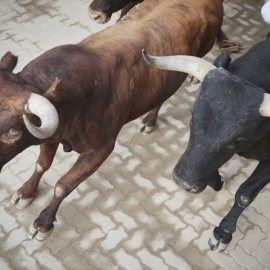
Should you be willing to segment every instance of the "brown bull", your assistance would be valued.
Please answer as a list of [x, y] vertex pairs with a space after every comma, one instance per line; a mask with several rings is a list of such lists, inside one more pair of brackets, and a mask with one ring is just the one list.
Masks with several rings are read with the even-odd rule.
[[141, 54], [142, 48], [146, 48], [151, 55], [192, 55], [202, 57], [211, 49], [220, 33], [223, 14], [222, 0], [169, 0], [147, 0], [131, 11], [127, 17], [113, 26], [87, 38], [75, 45], [63, 45], [48, 51], [28, 64], [20, 73], [13, 75], [12, 71], [16, 64], [16, 57], [8, 53], [1, 59], [0, 74], [0, 106], [1, 110], [0, 121], [0, 168], [19, 153], [31, 145], [40, 145], [40, 153], [33, 176], [13, 195], [12, 202], [17, 203], [19, 208], [25, 207], [35, 196], [40, 179], [52, 162], [59, 143], [63, 144], [65, 152], [73, 150], [79, 153], [79, 157], [71, 169], [56, 182], [53, 197], [49, 204], [31, 226], [29, 236], [38, 240], [44, 240], [50, 235], [58, 208], [63, 199], [83, 181], [95, 172], [112, 151], [118, 134], [124, 124], [159, 106], [175, 92], [186, 78], [187, 74], [161, 70], [152, 67], [145, 63]]
[[[102, 24], [106, 23], [110, 20], [113, 13], [119, 11], [121, 8], [121, 13], [118, 21], [122, 19], [133, 7], [138, 8], [137, 4], [143, 2], [143, 0], [135, 0], [137, 1], [131, 0], [93, 0], [90, 5], [88, 9], [90, 18], [96, 22]], [[140, 131], [145, 133], [149, 133], [154, 129], [157, 119], [158, 113], [161, 107], [161, 105], [151, 111], [146, 117], [142, 119], [142, 125]], [[241, 46], [239, 42], [231, 42], [221, 30], [219, 44], [220, 48], [228, 50], [231, 53], [237, 53], [242, 50]]]
[[120, 10], [121, 10], [121, 12], [119, 20], [127, 14], [130, 9], [139, 3], [140, 3], [144, 0], [95, 0], [90, 4], [88, 9], [90, 18], [96, 22], [102, 24], [107, 23], [111, 18], [112, 14]]

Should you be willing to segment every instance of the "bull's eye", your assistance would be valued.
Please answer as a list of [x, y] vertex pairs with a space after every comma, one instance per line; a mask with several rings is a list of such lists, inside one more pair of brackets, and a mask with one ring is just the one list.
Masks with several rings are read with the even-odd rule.
[[20, 139], [21, 135], [22, 135], [22, 131], [21, 130], [10, 128], [12, 129], [10, 129], [0, 137], [0, 141], [1, 141], [6, 144], [10, 144], [15, 142]]
[[8, 133], [10, 133], [8, 134], [12, 136], [16, 136], [21, 132], [18, 130], [14, 129], [10, 129]]

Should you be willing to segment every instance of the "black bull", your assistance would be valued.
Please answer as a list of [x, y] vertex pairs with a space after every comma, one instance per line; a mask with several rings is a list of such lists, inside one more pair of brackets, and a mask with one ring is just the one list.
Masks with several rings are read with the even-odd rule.
[[[230, 64], [230, 57], [225, 51], [217, 58], [214, 65], [220, 68], [212, 67], [210, 71], [205, 71], [205, 76], [202, 83], [200, 93], [194, 105], [191, 122], [189, 143], [186, 150], [174, 168], [174, 179], [176, 183], [191, 193], [198, 193], [202, 191], [209, 185], [217, 191], [221, 189], [223, 185], [218, 169], [236, 154], [245, 158], [258, 160], [260, 162], [252, 174], [239, 188], [235, 196], [235, 203], [229, 213], [214, 230], [214, 236], [209, 241], [210, 248], [220, 252], [226, 249], [232, 238], [232, 234], [236, 229], [236, 223], [241, 213], [254, 199], [257, 195], [270, 181], [270, 120], [269, 116], [270, 104], [267, 100], [270, 92], [270, 58], [270, 37], [252, 47], [247, 53]], [[145, 59], [151, 64], [161, 68], [180, 71], [182, 67], [164, 66], [164, 59], [167, 63], [174, 57], [150, 57]]]

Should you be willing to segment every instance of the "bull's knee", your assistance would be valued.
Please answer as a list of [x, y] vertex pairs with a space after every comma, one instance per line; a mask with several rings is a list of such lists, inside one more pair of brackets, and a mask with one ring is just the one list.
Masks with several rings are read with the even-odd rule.
[[243, 194], [239, 194], [241, 195], [238, 195], [237, 200], [238, 206], [242, 208], [245, 208], [251, 203], [252, 199], [250, 198], [251, 197]]
[[57, 198], [63, 197], [65, 193], [65, 190], [63, 186], [59, 184], [56, 184], [54, 193]]
[[45, 172], [50, 168], [51, 164], [50, 162], [44, 162], [39, 160], [36, 164], [36, 171], [39, 173], [43, 173]]
[[43, 173], [45, 171], [43, 167], [41, 166], [42, 165], [37, 162], [36, 165], [36, 171], [39, 173]]

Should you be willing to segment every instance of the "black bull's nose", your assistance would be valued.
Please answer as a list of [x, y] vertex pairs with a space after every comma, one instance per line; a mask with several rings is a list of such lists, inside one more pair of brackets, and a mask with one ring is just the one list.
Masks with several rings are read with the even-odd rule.
[[205, 181], [197, 181], [197, 183], [196, 184], [192, 184], [188, 181], [186, 180], [182, 177], [176, 174], [176, 171], [174, 171], [173, 178], [177, 185], [178, 185], [188, 192], [195, 194], [197, 194], [201, 192], [205, 189], [207, 185], [214, 189], [216, 191], [220, 191], [223, 187], [225, 183], [221, 177], [218, 173], [214, 176], [216, 177], [210, 177], [206, 184]]
[[188, 192], [195, 194], [199, 193], [205, 189], [201, 187], [196, 185], [192, 185], [187, 181], [181, 177], [177, 175], [176, 175], [175, 171], [173, 175], [174, 180], [176, 183], [178, 185]]

